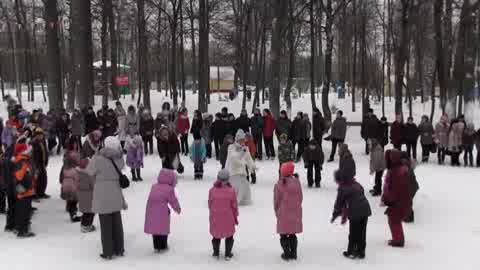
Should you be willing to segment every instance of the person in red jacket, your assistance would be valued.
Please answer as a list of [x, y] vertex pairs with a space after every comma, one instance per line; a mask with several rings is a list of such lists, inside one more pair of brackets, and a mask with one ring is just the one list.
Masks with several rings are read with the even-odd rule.
[[190, 122], [188, 118], [188, 112], [186, 108], [183, 108], [179, 113], [177, 118], [176, 125], [176, 132], [179, 137], [180, 135], [181, 149], [181, 153], [187, 156], [189, 153], [188, 138], [190, 127]]
[[276, 126], [275, 120], [272, 115], [269, 109], [264, 109], [263, 114], [263, 118], [264, 122], [263, 131], [264, 142], [266, 151], [267, 160], [271, 158], [271, 159], [275, 159], [275, 153], [273, 141], [273, 137]]
[[385, 213], [388, 217], [388, 223], [391, 231], [392, 239], [387, 243], [393, 247], [404, 247], [405, 241], [404, 233], [402, 223], [403, 220], [410, 214], [412, 206], [412, 198], [410, 193], [409, 172], [408, 167], [403, 164], [401, 158], [401, 152], [396, 150], [388, 150], [385, 155], [388, 170], [385, 179], [384, 189], [382, 197], [382, 203], [388, 207]]
[[396, 121], [392, 123], [390, 136], [392, 144], [393, 144], [394, 148], [400, 151], [403, 143], [403, 131], [404, 127], [403, 120], [401, 115], [396, 115]]

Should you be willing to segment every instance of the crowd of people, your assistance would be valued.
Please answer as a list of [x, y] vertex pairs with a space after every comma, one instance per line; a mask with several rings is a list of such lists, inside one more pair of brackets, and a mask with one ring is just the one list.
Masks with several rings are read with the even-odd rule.
[[[307, 113], [298, 112], [292, 122], [284, 110], [276, 120], [270, 111], [257, 109], [250, 118], [244, 109], [237, 119], [226, 107], [214, 116], [195, 111], [190, 122], [187, 109], [173, 110], [167, 102], [154, 118], [147, 108], [130, 106], [125, 110], [119, 101], [113, 109], [105, 106], [95, 113], [92, 107], [69, 114], [64, 110], [50, 111], [46, 114], [40, 109], [29, 112], [9, 99], [8, 110], [9, 116], [5, 126], [1, 125], [0, 213], [7, 213], [5, 231], [14, 233], [21, 238], [36, 236], [31, 230], [32, 215], [37, 209], [31, 204], [51, 197], [46, 194], [49, 156], [63, 151], [63, 164], [60, 175], [61, 197], [66, 203], [66, 211], [73, 223], [80, 222], [82, 233], [95, 232], [94, 217], [99, 215], [102, 247], [101, 257], [107, 260], [123, 256], [125, 252], [121, 211], [127, 209], [128, 205], [122, 190], [130, 185], [129, 180], [122, 172], [125, 166], [129, 167], [132, 181], [143, 181], [141, 171], [144, 165], [144, 157], [154, 153], [153, 140], [155, 136], [158, 155], [162, 161], [162, 168], [148, 198], [145, 222], [145, 233], [152, 235], [154, 251], [167, 251], [171, 209], [180, 215], [181, 207], [175, 192], [178, 175], [184, 172], [182, 156], [189, 156], [193, 164], [195, 180], [203, 180], [203, 166], [207, 159], [214, 158], [219, 161], [221, 169], [208, 196], [213, 256], [219, 259], [221, 239], [225, 240], [225, 257], [228, 261], [233, 255], [235, 229], [238, 224], [239, 206], [252, 204], [251, 188], [257, 181], [257, 162], [263, 159], [272, 160], [278, 157], [278, 181], [274, 188], [274, 208], [282, 253], [281, 258], [285, 260], [297, 260], [298, 234], [302, 232], [302, 186], [295, 167], [302, 160], [307, 173], [307, 188], [321, 188], [324, 154], [322, 144], [324, 140], [332, 142], [332, 150], [327, 162], [333, 162], [338, 152], [339, 166], [334, 175], [338, 190], [331, 221], [341, 217], [343, 225], [348, 219], [350, 228], [347, 251], [342, 254], [349, 259], [365, 259], [367, 221], [372, 212], [363, 188], [356, 180], [355, 160], [346, 143], [347, 123], [342, 111], [338, 111], [331, 126], [315, 108], [311, 122]], [[428, 162], [431, 153], [438, 152], [438, 163], [444, 164], [446, 155], [450, 155], [454, 166], [460, 165], [459, 156], [463, 151], [465, 165], [473, 166], [473, 145], [477, 146], [477, 166], [480, 166], [480, 130], [476, 132], [472, 124], [467, 124], [462, 116], [450, 121], [445, 114], [434, 127], [425, 115], [418, 127], [410, 117], [405, 124], [399, 115], [390, 126], [385, 118], [379, 120], [370, 109], [362, 124], [361, 135], [366, 141], [366, 153], [370, 155], [370, 173], [375, 176], [375, 185], [370, 191], [371, 196], [382, 196], [392, 235], [389, 246], [402, 247], [406, 244], [401, 222], [414, 222], [413, 199], [419, 187], [415, 174], [417, 140], [422, 144], [422, 162]], [[395, 148], [391, 150], [385, 150], [390, 141]], [[274, 136], [278, 141], [278, 148], [274, 148]], [[406, 145], [406, 152], [402, 152], [402, 145]], [[190, 134], [194, 141], [189, 144]]]

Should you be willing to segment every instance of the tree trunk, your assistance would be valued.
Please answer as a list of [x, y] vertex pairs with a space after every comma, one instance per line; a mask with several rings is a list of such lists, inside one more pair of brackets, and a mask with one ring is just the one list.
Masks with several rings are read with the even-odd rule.
[[287, 83], [285, 91], [284, 97], [287, 107], [287, 111], [291, 117], [292, 104], [291, 95], [291, 89], [293, 85], [293, 78], [295, 74], [295, 56], [296, 52], [295, 48], [294, 21], [294, 5], [293, 0], [289, 0], [289, 18], [288, 31], [288, 35], [287, 40], [288, 38], [289, 57], [288, 72]]
[[285, 39], [285, 31], [287, 23], [288, 17], [288, 1], [282, 0], [275, 0], [273, 9], [274, 16], [273, 31], [271, 41], [271, 70], [272, 74], [271, 79], [271, 85], [269, 93], [270, 108], [275, 118], [278, 118], [280, 113], [280, 94], [281, 88], [280, 84], [281, 80], [281, 66], [282, 62], [283, 54], [282, 46]]
[[47, 55], [47, 80], [48, 92], [49, 108], [54, 110], [63, 108], [62, 83], [60, 64], [60, 49], [58, 41], [58, 28], [59, 24], [58, 21], [57, 0], [48, 0], [44, 1], [45, 9], [45, 16]]
[[[37, 38], [36, 34], [37, 30], [35, 22], [36, 22], [36, 7], [35, 0], [32, 0], [32, 15], [33, 29], [32, 33], [33, 37], [33, 42], [34, 52], [35, 64], [37, 68], [40, 66], [40, 60], [38, 48], [37, 43]], [[44, 82], [45, 77], [44, 79], [43, 71], [39, 70], [37, 72], [40, 80], [42, 92], [43, 101], [47, 103], [47, 99], [45, 91]]]
[[309, 15], [310, 19], [310, 53], [311, 51], [310, 60], [310, 93], [312, 108], [312, 110], [316, 108], [317, 108], [316, 102], [316, 98], [315, 94], [316, 90], [316, 80], [315, 76], [316, 72], [315, 67], [315, 60], [316, 54], [315, 50], [316, 46], [315, 25], [314, 14], [314, 1], [310, 0], [310, 5], [309, 9], [310, 13]]
[[[90, 1], [78, 0], [72, 0], [72, 25], [75, 34], [72, 39], [74, 56], [79, 83], [77, 83], [79, 91], [76, 91], [78, 106], [83, 109], [92, 104], [91, 96], [93, 95], [94, 86], [93, 85], [93, 70], [92, 66], [93, 58], [92, 30], [91, 11], [91, 5]], [[61, 84], [61, 79], [59, 83]]]
[[108, 81], [108, 68], [107, 63], [108, 59], [107, 55], [108, 49], [107, 45], [108, 31], [108, 26], [107, 5], [107, 1], [103, 1], [102, 9], [101, 30], [101, 55], [102, 67], [101, 71], [102, 77], [101, 75], [102, 97], [102, 106], [108, 106], [109, 92], [110, 90], [108, 86], [109, 82]]
[[354, 22], [354, 36], [353, 57], [352, 78], [351, 85], [352, 89], [351, 93], [352, 97], [352, 112], [356, 112], [356, 85], [357, 61], [358, 41], [357, 25], [356, 23], [357, 19], [356, 0], [353, 0], [353, 17], [352, 15]]
[[329, 95], [332, 72], [333, 52], [333, 47], [334, 37], [332, 32], [334, 16], [333, 15], [332, 0], [327, 0], [326, 9], [325, 11], [326, 15], [326, 22], [325, 31], [326, 39], [325, 62], [325, 80], [323, 85], [322, 96], [322, 107], [325, 119], [330, 122], [332, 118], [331, 115], [331, 111], [329, 105]]
[[245, 4], [246, 14], [245, 23], [245, 27], [243, 37], [242, 61], [243, 63], [242, 67], [243, 67], [242, 75], [243, 87], [243, 91], [242, 110], [246, 109], [247, 94], [248, 90], [247, 88], [248, 80], [250, 51], [249, 48], [249, 36], [248, 38], [249, 30], [249, 26], [251, 22], [250, 17], [251, 9], [249, 4]]
[[203, 113], [208, 111], [208, 101], [207, 97], [209, 89], [209, 62], [208, 53], [209, 31], [208, 22], [209, 18], [208, 7], [208, 0], [200, 0], [199, 5], [199, 61], [198, 72], [199, 90], [198, 107], [199, 111]]
[[74, 52], [73, 48], [74, 46], [72, 41], [73, 39], [74, 33], [74, 29], [72, 26], [72, 5], [70, 1], [69, 8], [70, 12], [69, 13], [69, 49], [70, 60], [69, 62], [70, 68], [70, 72], [68, 78], [68, 88], [67, 93], [66, 108], [68, 111], [72, 111], [75, 107], [75, 92], [77, 84], [76, 69], [75, 65]]
[[192, 87], [193, 93], [196, 93], [197, 89], [198, 82], [197, 75], [197, 60], [196, 49], [195, 28], [195, 15], [194, 8], [193, 4], [194, 0], [190, 0], [189, 3], [190, 4], [189, 9], [190, 25], [191, 47], [192, 55], [191, 59], [192, 69], [192, 80], [193, 82]]
[[445, 61], [443, 41], [442, 20], [443, 10], [443, 6], [444, 0], [435, 0], [434, 5], [434, 23], [435, 33], [436, 57], [435, 61], [436, 67], [436, 72], [440, 88], [440, 106], [442, 110], [442, 113], [445, 113], [447, 100], [447, 79], [448, 75], [446, 73]]
[[[138, 20], [138, 39], [139, 37], [138, 48], [139, 62], [140, 62], [139, 66], [142, 79], [141, 80], [141, 86], [139, 90], [143, 95], [143, 104], [146, 108], [151, 109], [150, 94], [150, 89], [149, 68], [148, 59], [149, 55], [148, 50], [148, 42], [146, 30], [145, 7], [145, 0], [137, 0]], [[139, 99], [140, 101], [140, 94]]]
[[184, 33], [183, 6], [183, 0], [180, 0], [179, 6], [180, 18], [180, 70], [182, 97], [182, 102], [184, 105], [186, 101], [185, 88], [185, 60], [184, 39]]
[[170, 63], [170, 83], [172, 88], [173, 94], [173, 101], [174, 107], [178, 107], [178, 100], [177, 77], [177, 38], [178, 18], [177, 14], [178, 10], [176, 5], [176, 1], [173, 1], [173, 15], [170, 21], [171, 48]]
[[117, 100], [121, 97], [117, 85], [116, 80], [118, 72], [117, 39], [117, 33], [115, 27], [115, 19], [114, 8], [111, 0], [104, 0], [106, 9], [106, 14], [108, 18], [109, 31], [110, 39], [110, 59], [111, 63], [110, 72], [110, 78], [111, 90], [113, 99]]
[[475, 46], [473, 6], [469, 0], [464, 0], [461, 11], [460, 18], [457, 41], [456, 42], [457, 46], [455, 51], [454, 74], [458, 96], [458, 115], [463, 114], [463, 101], [465, 97], [465, 90], [473, 89], [474, 80], [473, 79], [475, 64], [474, 52]]
[[409, 15], [411, 7], [411, 0], [402, 0], [401, 5], [401, 14], [400, 39], [398, 43], [398, 47], [396, 51], [395, 58], [395, 113], [402, 115], [403, 111], [402, 97], [404, 74], [405, 62], [407, 61], [408, 53], [408, 44], [409, 40], [408, 36], [409, 28]]

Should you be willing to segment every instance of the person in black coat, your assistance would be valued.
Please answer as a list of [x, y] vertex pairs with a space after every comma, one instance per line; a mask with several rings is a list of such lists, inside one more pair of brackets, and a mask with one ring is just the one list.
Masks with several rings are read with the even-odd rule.
[[312, 122], [313, 138], [320, 144], [318, 145], [322, 145], [323, 136], [325, 133], [327, 127], [326, 126], [326, 122], [323, 116], [318, 108], [314, 108], [313, 111], [313, 118]]
[[377, 117], [374, 113], [373, 109], [368, 109], [368, 111], [362, 122], [361, 129], [361, 136], [365, 141], [365, 152], [368, 156], [369, 152], [369, 140], [372, 139], [376, 139], [380, 141], [380, 140], [383, 136], [382, 130], [381, 128], [381, 124]]
[[339, 169], [343, 174], [350, 173], [344, 176], [346, 176], [345, 180], [346, 179], [353, 179], [356, 175], [356, 165], [351, 152], [347, 144], [340, 144], [338, 154], [340, 159], [339, 162]]
[[203, 119], [201, 114], [200, 111], [196, 110], [195, 109], [190, 132], [191, 134], [195, 134], [196, 133], [200, 134], [203, 126]]
[[86, 112], [84, 116], [85, 128], [85, 133], [88, 134], [89, 134], [95, 130], [98, 129], [98, 125], [97, 118], [94, 111], [92, 107], [89, 107]]
[[140, 134], [144, 143], [144, 149], [145, 155], [150, 154], [148, 153], [153, 154], [153, 137], [154, 129], [155, 125], [154, 120], [148, 109], [145, 109], [140, 117], [139, 128]]
[[[324, 161], [324, 154], [321, 145], [317, 142], [319, 141], [312, 139], [306, 147], [303, 156], [305, 168], [307, 169], [307, 179], [309, 188], [313, 187], [314, 181], [316, 188], [321, 188], [321, 174], [322, 168]], [[315, 171], [315, 176], [314, 174]]]
[[264, 122], [260, 109], [256, 108], [253, 116], [251, 119], [251, 126], [252, 136], [254, 140], [256, 147], [256, 159], [261, 160], [262, 160], [263, 152], [263, 146], [262, 148], [263, 140], [263, 132]]
[[345, 224], [348, 217], [349, 222], [349, 238], [347, 251], [343, 252], [343, 254], [346, 258], [355, 259], [365, 259], [366, 239], [366, 234], [368, 219], [372, 213], [370, 205], [364, 193], [364, 189], [355, 179], [350, 177], [353, 173], [352, 171], [338, 170], [334, 174], [335, 181], [338, 185], [337, 195], [331, 220], [331, 224], [340, 216], [342, 216], [342, 224]]
[[113, 109], [108, 109], [107, 113], [105, 115], [105, 124], [103, 130], [104, 137], [114, 136], [117, 130], [118, 124], [117, 118], [115, 113]]
[[48, 181], [47, 174], [48, 159], [49, 161], [48, 151], [44, 135], [44, 131], [40, 128], [36, 128], [33, 133], [34, 137], [31, 142], [32, 148], [32, 158], [35, 171], [37, 176], [36, 197], [39, 199], [47, 199], [51, 197], [46, 194], [47, 185]]
[[304, 151], [305, 146], [308, 142], [307, 137], [307, 126], [306, 121], [303, 117], [303, 113], [302, 112], [298, 112], [292, 124], [291, 132], [291, 136], [294, 149], [297, 144], [298, 148], [296, 156], [296, 162], [298, 162], [302, 156]]
[[248, 115], [246, 110], [242, 110], [242, 111], [239, 118], [236, 119], [236, 126], [237, 128], [242, 130], [246, 133], [250, 133], [251, 121], [249, 117], [248, 119]]
[[332, 148], [330, 157], [328, 161], [329, 162], [330, 162], [334, 161], [334, 157], [336, 153], [338, 143], [344, 143], [346, 135], [347, 127], [347, 123], [346, 118], [343, 117], [343, 110], [342, 112], [341, 110], [337, 112], [336, 118], [333, 123], [332, 125], [331, 134], [329, 139], [331, 140], [332, 144]]
[[381, 136], [379, 141], [383, 148], [385, 148], [386, 145], [388, 145], [389, 139], [389, 125], [386, 117], [382, 117], [380, 120], [380, 124]]
[[55, 129], [57, 134], [58, 140], [57, 151], [57, 155], [60, 154], [61, 149], [66, 146], [65, 145], [66, 141], [69, 135], [69, 128], [70, 122], [69, 115], [65, 112], [61, 111], [58, 115], [55, 124]]
[[401, 137], [405, 138], [405, 142], [407, 147], [407, 151], [409, 158], [413, 158], [415, 161], [417, 158], [417, 143], [419, 135], [419, 130], [417, 126], [413, 121], [413, 117], [408, 117], [407, 122], [404, 127], [403, 132], [404, 130], [404, 135]]
[[157, 139], [157, 147], [159, 155], [162, 161], [162, 167], [169, 169], [174, 169], [174, 160], [178, 157], [180, 150], [180, 145], [176, 134], [167, 127], [162, 127], [159, 133], [159, 137]]
[[226, 130], [228, 135], [230, 135], [235, 136], [238, 129], [238, 128], [236, 125], [236, 121], [235, 116], [231, 113], [229, 113], [226, 122]]
[[288, 117], [287, 113], [284, 109], [280, 112], [280, 116], [276, 122], [275, 134], [276, 134], [278, 140], [280, 141], [280, 136], [283, 134], [287, 134], [289, 138], [290, 141], [291, 139], [291, 132], [292, 122]]
[[219, 160], [220, 158], [220, 148], [223, 143], [224, 138], [227, 133], [226, 130], [226, 123], [225, 121], [222, 117], [221, 113], [217, 113], [215, 116], [215, 120], [212, 125], [212, 136], [214, 141], [215, 153], [216, 159]]

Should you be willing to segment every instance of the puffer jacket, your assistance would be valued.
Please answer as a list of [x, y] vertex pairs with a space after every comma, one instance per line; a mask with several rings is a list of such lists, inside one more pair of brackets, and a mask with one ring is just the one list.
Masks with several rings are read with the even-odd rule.
[[302, 218], [303, 212], [302, 208], [303, 196], [302, 188], [299, 179], [294, 176], [289, 176], [291, 177], [282, 178], [275, 184], [274, 191], [274, 209], [277, 220], [277, 233], [282, 235], [287, 234], [298, 234], [303, 232], [303, 225]]
[[379, 144], [373, 144], [370, 153], [370, 173], [376, 173], [374, 172], [384, 171], [386, 168], [386, 163], [385, 158], [384, 151], [383, 147]]
[[315, 140], [311, 140], [307, 146], [306, 146], [303, 154], [303, 158], [306, 166], [309, 163], [314, 162], [318, 162], [322, 165], [324, 162], [324, 155], [323, 150], [319, 143]]
[[434, 141], [433, 140], [433, 136], [434, 130], [433, 126], [430, 122], [426, 121], [428, 122], [422, 122], [418, 127], [418, 128], [420, 135], [420, 141], [422, 145], [432, 145]]
[[280, 143], [278, 147], [278, 157], [280, 164], [284, 164], [283, 163], [295, 160], [295, 151], [292, 143], [290, 142], [292, 141], [288, 141], [285, 143]]
[[94, 213], [101, 214], [108, 214], [120, 211], [127, 207], [122, 190], [119, 184], [119, 175], [112, 163], [111, 158], [115, 163], [120, 171], [125, 167], [125, 162], [123, 158], [123, 153], [121, 148], [116, 149], [106, 148], [102, 148], [91, 160], [87, 168], [89, 174], [95, 177], [95, 181], [93, 194], [92, 209]]
[[365, 196], [363, 187], [357, 182], [353, 179], [345, 181], [341, 181], [337, 191], [337, 195], [332, 216], [334, 220], [337, 216], [340, 216], [345, 210], [349, 220], [358, 220], [367, 217], [371, 216], [372, 213], [370, 205], [366, 197]]

